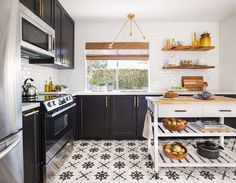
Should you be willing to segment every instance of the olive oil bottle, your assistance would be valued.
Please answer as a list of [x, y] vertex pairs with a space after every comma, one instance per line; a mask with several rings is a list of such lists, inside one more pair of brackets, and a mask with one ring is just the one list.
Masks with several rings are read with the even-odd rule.
[[49, 82], [50, 80], [49, 85], [49, 91], [52, 92], [54, 91], [54, 85], [52, 81], [51, 77], [50, 75]]
[[49, 84], [47, 83], [47, 79], [45, 82], [44, 88], [44, 92], [49, 92]]

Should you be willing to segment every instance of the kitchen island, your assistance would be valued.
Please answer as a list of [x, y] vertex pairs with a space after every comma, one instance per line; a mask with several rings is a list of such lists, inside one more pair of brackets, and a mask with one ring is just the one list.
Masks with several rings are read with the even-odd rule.
[[[190, 97], [185, 96], [172, 99], [166, 99], [162, 97], [146, 97], [148, 104], [148, 113], [153, 116], [148, 118], [149, 122], [153, 129], [153, 140], [150, 135], [150, 137], [148, 140], [148, 147], [150, 156], [154, 162], [155, 168], [156, 177], [158, 177], [158, 172], [160, 167], [236, 167], [236, 156], [229, 150], [225, 148], [220, 153], [220, 157], [217, 159], [210, 159], [204, 158], [197, 154], [196, 147], [192, 146], [187, 146], [188, 154], [186, 158], [181, 160], [173, 160], [166, 157], [163, 152], [162, 147], [158, 140], [161, 137], [175, 138], [178, 137], [219, 137], [221, 146], [224, 147], [224, 137], [227, 136], [236, 137], [236, 130], [230, 127], [226, 127], [229, 129], [227, 132], [223, 131], [215, 131], [203, 132], [195, 122], [189, 122], [185, 130], [176, 132], [168, 130], [164, 127], [162, 121], [161, 123], [160, 118], [172, 117], [173, 118], [202, 118], [215, 117], [219, 118], [219, 122], [224, 125], [224, 117], [236, 117], [236, 99], [221, 96], [217, 96], [212, 100], [201, 100]], [[152, 140], [154, 141], [154, 145], [152, 144]]]

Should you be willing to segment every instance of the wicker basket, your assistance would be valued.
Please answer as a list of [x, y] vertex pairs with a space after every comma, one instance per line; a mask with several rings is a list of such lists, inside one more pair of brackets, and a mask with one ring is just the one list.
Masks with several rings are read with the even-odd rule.
[[187, 126], [187, 123], [186, 123], [182, 125], [176, 125], [168, 124], [168, 120], [166, 119], [164, 119], [163, 122], [163, 126], [167, 129], [173, 131], [180, 131], [184, 130]]
[[[164, 144], [163, 147], [163, 151], [165, 155], [166, 156], [171, 159], [178, 160], [180, 160], [186, 158], [186, 157], [188, 153], [187, 148], [179, 144], [177, 144], [175, 144], [181, 146], [180, 147], [185, 149], [185, 153], [183, 154], [177, 154], [175, 155], [166, 151], [165, 148], [165, 146], [168, 144]], [[170, 145], [176, 145], [174, 144], [172, 144]]]

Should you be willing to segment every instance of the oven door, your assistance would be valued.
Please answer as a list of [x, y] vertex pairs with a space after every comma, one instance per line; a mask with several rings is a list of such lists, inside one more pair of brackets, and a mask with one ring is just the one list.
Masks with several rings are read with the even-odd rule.
[[74, 102], [73, 104], [62, 109], [56, 112], [50, 114], [46, 114], [45, 117], [43, 128], [44, 148], [44, 163], [47, 164], [63, 147], [73, 136], [73, 130], [75, 119], [75, 108], [76, 104]]

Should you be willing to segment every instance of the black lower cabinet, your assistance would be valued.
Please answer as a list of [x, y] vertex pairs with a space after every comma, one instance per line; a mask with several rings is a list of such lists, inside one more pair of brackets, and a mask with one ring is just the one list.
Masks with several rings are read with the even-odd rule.
[[110, 124], [111, 124], [110, 128], [110, 132], [111, 138], [116, 139], [120, 139], [135, 138], [136, 136], [136, 97], [134, 96], [112, 96], [111, 99], [111, 119]]
[[24, 182], [27, 183], [36, 183], [40, 182], [40, 173], [41, 175], [40, 168], [41, 151], [40, 140], [40, 121], [39, 112], [38, 108], [33, 110], [24, 112], [23, 115], [23, 146], [24, 166]]
[[79, 119], [79, 123], [78, 127], [79, 135], [80, 138], [89, 139], [104, 139], [108, 137], [109, 119], [110, 114], [108, 107], [110, 101], [108, 97], [106, 96], [82, 96], [76, 101], [80, 101], [78, 105], [80, 106], [79, 112], [80, 110]]
[[144, 138], [142, 136], [143, 132], [144, 122], [146, 114], [147, 108], [147, 99], [146, 101], [145, 96], [137, 96], [137, 138], [142, 139]]
[[147, 102], [146, 101], [145, 96], [77, 96], [76, 100], [77, 104], [77, 122], [75, 126], [75, 138], [78, 139], [118, 139], [142, 139], [142, 134], [144, 122], [146, 111]]

